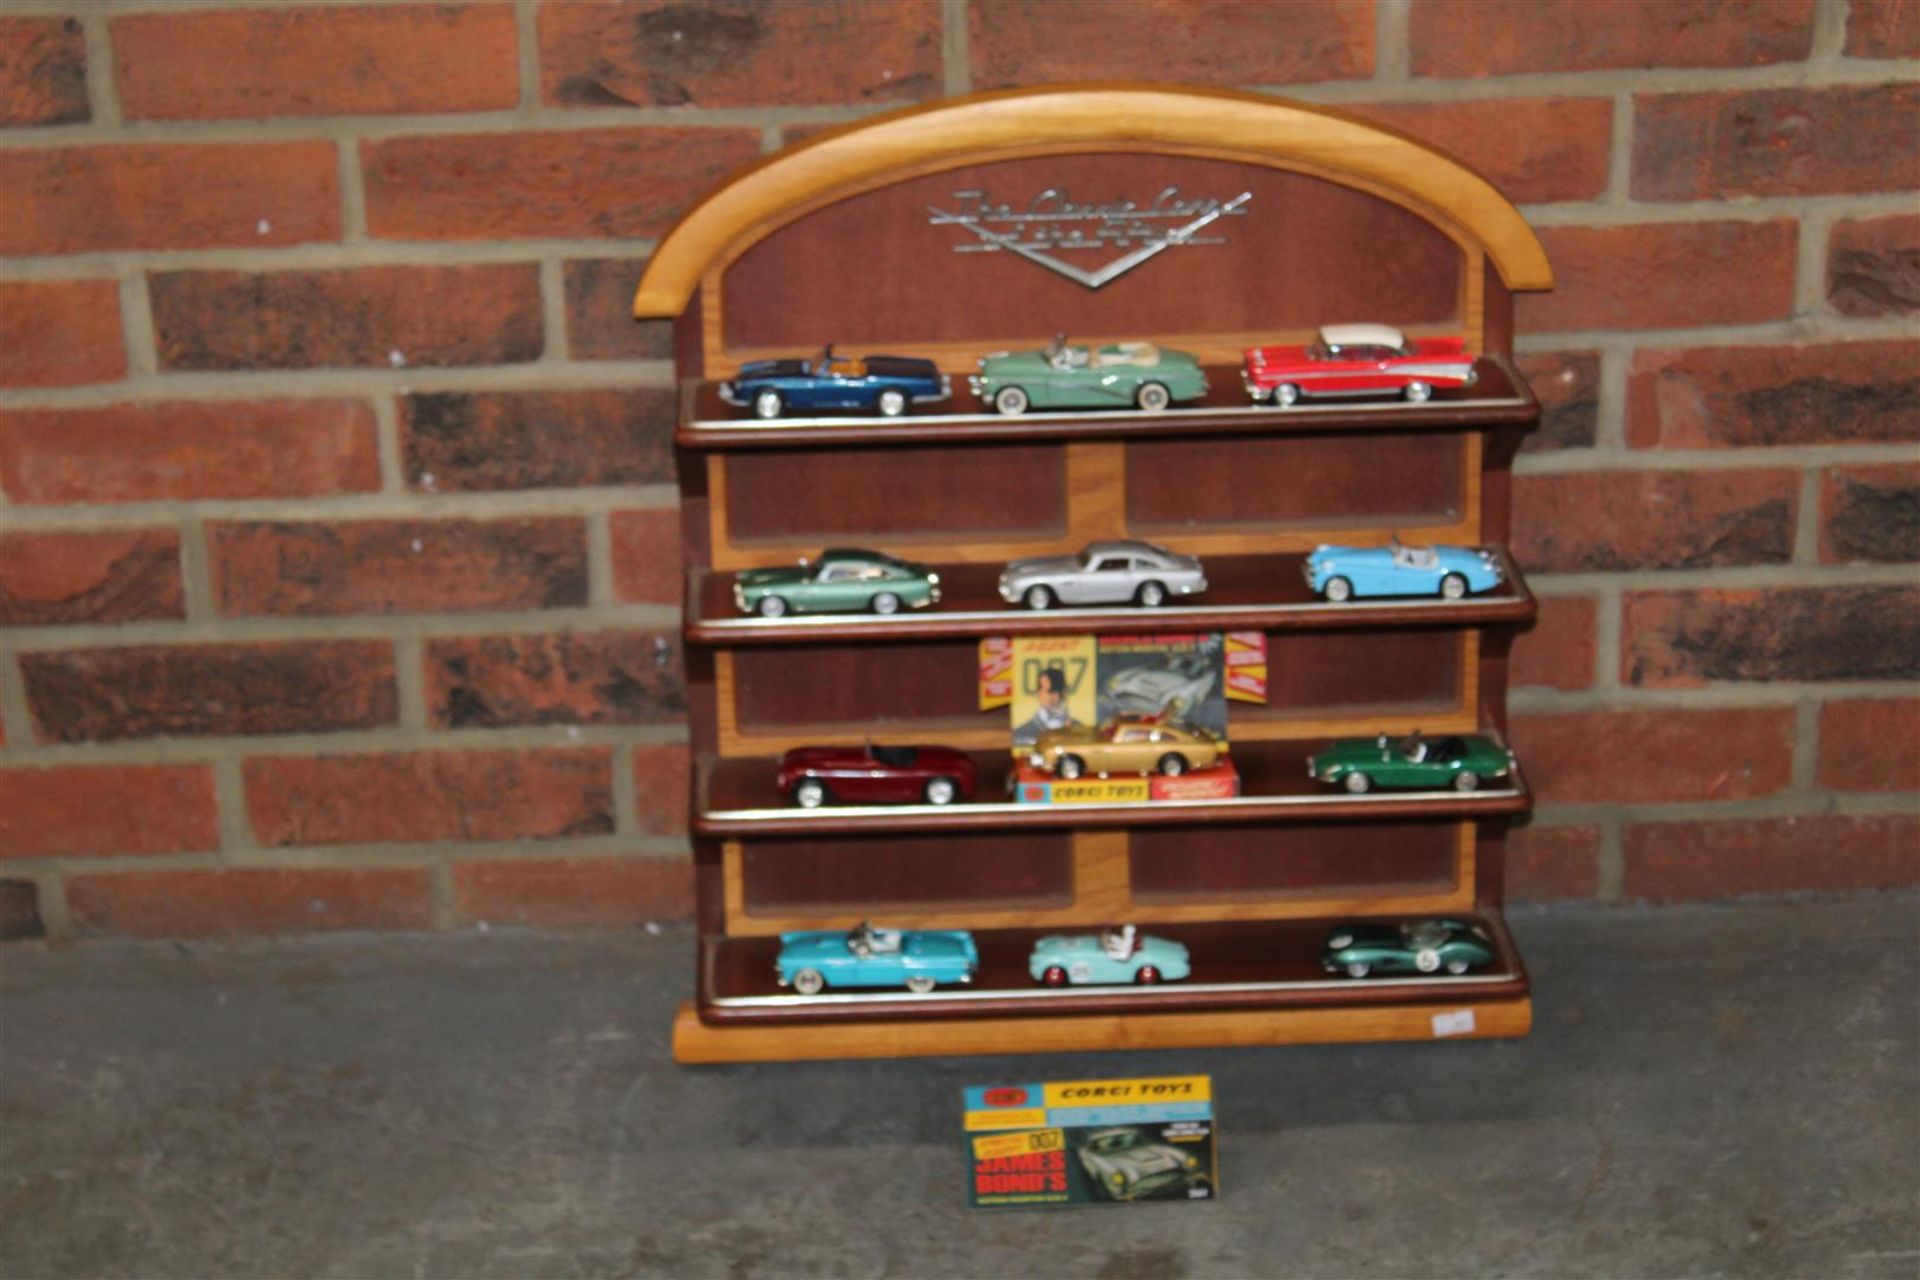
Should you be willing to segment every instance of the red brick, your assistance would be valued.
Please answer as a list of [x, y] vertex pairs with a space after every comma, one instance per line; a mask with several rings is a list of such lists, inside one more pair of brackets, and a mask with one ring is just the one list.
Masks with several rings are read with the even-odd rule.
[[1343, 109], [1412, 135], [1459, 158], [1492, 181], [1510, 201], [1532, 204], [1596, 199], [1607, 185], [1613, 106], [1607, 99], [1541, 98], [1452, 102], [1344, 105]]
[[0, 482], [11, 501], [29, 505], [287, 497], [375, 491], [380, 484], [373, 414], [366, 404], [349, 400], [131, 403], [100, 408], [17, 410], [0, 414]]
[[379, 238], [477, 240], [535, 237], [642, 237], [659, 235], [710, 187], [759, 156], [757, 130], [650, 127], [639, 129], [413, 137], [363, 142], [368, 229]]
[[684, 592], [684, 570], [681, 559], [680, 512], [675, 508], [613, 512], [611, 518], [611, 539], [615, 593], [622, 601], [679, 605]]
[[338, 168], [335, 145], [322, 140], [266, 143], [130, 144], [0, 151], [0, 256], [124, 250], [280, 246], [339, 239]]
[[1793, 306], [1797, 228], [1790, 219], [1758, 222], [1708, 222], [1588, 228], [1543, 227], [1538, 234], [1555, 272], [1556, 286], [1550, 294], [1520, 296], [1515, 305], [1520, 332], [1688, 327], [1762, 322], [1789, 317]]
[[117, 765], [0, 769], [0, 858], [144, 855], [209, 851], [220, 847], [212, 769], [204, 765]]
[[648, 0], [644, 3], [545, 5], [538, 14], [543, 101], [556, 106], [724, 107], [906, 102], [936, 96], [941, 90], [942, 19], [938, 0], [893, 0], [882, 11], [845, 0], [788, 5], [727, 0], [691, 5], [671, 0]]
[[288, 9], [167, 10], [119, 16], [110, 23], [117, 89], [123, 114], [130, 119], [254, 118], [340, 114], [356, 115], [478, 111], [515, 107], [519, 96], [515, 22], [511, 5], [490, 3], [466, 5], [417, 4], [386, 6], [315, 5]]
[[1243, 4], [1228, 0], [1138, 0], [1118, 10], [1095, 0], [1052, 0], [1044, 5], [1022, 0], [972, 0], [968, 7], [968, 37], [974, 86], [981, 89], [1074, 80], [1169, 80], [1169, 52], [1176, 50], [1179, 81], [1227, 85], [1292, 83], [1366, 77], [1372, 74], [1375, 37], [1373, 6], [1366, 0], [1326, 0], [1312, 4]]
[[1514, 478], [1513, 552], [1529, 572], [1582, 572], [1692, 568], [1787, 562], [1792, 556], [1800, 480], [1797, 470], [1739, 470], [1716, 472], [1658, 471], [1528, 474]]
[[1857, 699], [1832, 701], [1822, 705], [1819, 722], [1818, 784], [1839, 791], [1920, 791], [1920, 699], [1898, 699]]
[[115, 741], [162, 736], [185, 737], [304, 733], [389, 727], [396, 723], [397, 700], [393, 651], [385, 641], [338, 640], [129, 647], [21, 654], [19, 658], [28, 704], [39, 740], [58, 742]]
[[1549, 596], [1539, 598], [1539, 617], [1534, 627], [1515, 638], [1512, 652], [1511, 683], [1517, 686], [1539, 686], [1567, 690], [1591, 687], [1596, 665], [1597, 624], [1595, 599], [1584, 596]]
[[679, 722], [686, 712], [684, 677], [677, 639], [670, 633], [616, 631], [598, 633], [447, 638], [428, 642], [425, 666], [429, 707], [436, 725], [458, 728], [556, 724], [646, 724]]
[[[1886, 217], [1837, 221], [1830, 230], [1826, 298], [1837, 313], [1852, 316], [1901, 315], [1920, 311], [1920, 216], [1896, 215]], [[1912, 11], [1920, 15], [1920, 5]]]
[[1920, 184], [1920, 147], [1915, 146], [1914, 120], [1920, 117], [1920, 86], [1898, 85], [1642, 96], [1635, 103], [1632, 193], [1637, 199], [1680, 201], [1910, 190]]
[[114, 280], [91, 279], [0, 282], [0, 387], [39, 387], [114, 382], [125, 378], [126, 366], [118, 287]]
[[673, 357], [672, 321], [662, 320], [639, 321], [632, 317], [632, 305], [641, 276], [647, 264], [645, 259], [591, 259], [569, 261], [563, 265], [569, 352], [574, 359], [607, 360], [659, 360]]
[[86, 932], [157, 938], [301, 933], [345, 929], [426, 929], [431, 922], [429, 873], [415, 868], [312, 869], [243, 868], [239, 869], [96, 873], [69, 876], [65, 882], [69, 914], [74, 926]]
[[1794, 714], [1791, 708], [1593, 711], [1519, 715], [1513, 719], [1511, 740], [1535, 793], [1546, 804], [1625, 803], [1747, 799], [1772, 794], [1786, 787], [1791, 780]]
[[493, 520], [366, 520], [335, 522], [242, 522], [214, 524], [208, 533], [219, 611], [228, 616], [311, 616], [534, 609], [583, 606], [588, 598], [588, 578], [584, 522], [568, 517]]
[[1471, 78], [1534, 72], [1666, 67], [1738, 67], [1797, 61], [1809, 56], [1815, 0], [1671, 0], [1624, 9], [1587, 0], [1424, 0], [1412, 6], [1409, 38], [1414, 75]]
[[1920, 678], [1920, 586], [1840, 586], [1767, 590], [1629, 593], [1624, 600], [1621, 678], [1631, 684], [1649, 687], [1688, 687], [1713, 682], [1860, 680], [1910, 680]]
[[245, 761], [244, 772], [248, 808], [257, 838], [267, 846], [539, 840], [611, 833], [614, 824], [610, 752], [604, 749], [452, 751], [255, 758]]
[[633, 747], [633, 768], [639, 829], [648, 835], [685, 835], [688, 830], [690, 799], [690, 749], [683, 745], [642, 746]]
[[544, 345], [538, 270], [533, 264], [372, 268], [275, 272], [207, 271], [156, 273], [149, 280], [160, 364], [167, 370], [224, 370], [257, 368], [434, 367], [520, 363], [539, 359]]
[[1629, 900], [1662, 903], [1761, 895], [1895, 890], [1920, 885], [1920, 819], [1913, 815], [1828, 815], [1714, 822], [1677, 822], [1628, 826], [1623, 834], [1624, 894]]
[[685, 858], [627, 858], [609, 859], [483, 861], [457, 864], [453, 870], [456, 915], [462, 922], [519, 925], [549, 928], [634, 925], [643, 922], [690, 919], [693, 911], [692, 868]]
[[666, 388], [620, 390], [428, 393], [409, 396], [399, 402], [402, 444], [409, 486], [424, 493], [667, 483], [673, 480], [674, 395]]
[[0, 533], [0, 626], [99, 624], [184, 617], [179, 534], [171, 529]]
[[1846, 56], [1873, 59], [1920, 59], [1920, 9], [1910, 0], [1850, 0], [1844, 49]]
[[1549, 452], [1563, 449], [1592, 447], [1596, 436], [1600, 393], [1598, 353], [1590, 351], [1529, 353], [1516, 357], [1517, 368], [1528, 381], [1543, 408], [1540, 426], [1525, 437], [1522, 452]]
[[1887, 341], [1787, 347], [1744, 347], [1650, 350], [1637, 352], [1630, 367], [1627, 400], [1627, 437], [1633, 448], [1692, 448], [1893, 442], [1920, 439], [1920, 342]]
[[90, 119], [84, 32], [77, 18], [17, 17], [0, 19], [0, 127], [39, 126], [84, 122]]
[[1826, 563], [1855, 562], [1902, 562], [1920, 560], [1920, 464], [1894, 464], [1833, 468], [1822, 473], [1821, 558]]
[[1124, 21], [1114, 21], [1114, 10], [1088, 0], [1060, 0], [1036, 6], [1023, 0], [973, 0], [968, 15], [973, 81], [980, 88], [1076, 80], [1165, 80], [1169, 47], [1180, 48], [1181, 80], [1194, 83], [1303, 82], [1368, 76], [1373, 66], [1374, 24], [1372, 6], [1359, 0], [1333, 0], [1313, 5], [1240, 5], [1227, 0], [1140, 0], [1126, 9]]
[[1544, 827], [1529, 825], [1511, 830], [1506, 841], [1506, 891], [1509, 899], [1518, 902], [1548, 902], [1592, 899], [1598, 892], [1600, 833], [1596, 827]]

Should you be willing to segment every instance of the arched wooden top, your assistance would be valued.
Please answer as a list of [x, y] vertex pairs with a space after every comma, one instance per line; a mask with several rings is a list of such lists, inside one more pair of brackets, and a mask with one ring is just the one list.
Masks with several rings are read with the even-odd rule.
[[1510, 291], [1546, 290], [1554, 283], [1544, 251], [1525, 220], [1491, 183], [1457, 161], [1399, 133], [1323, 108], [1235, 91], [1121, 84], [1093, 84], [986, 93], [899, 111], [834, 130], [767, 158], [706, 198], [679, 221], [658, 246], [639, 285], [633, 310], [638, 318], [671, 317], [683, 311], [703, 275], [744, 237], [773, 228], [786, 210], [871, 185], [891, 173], [989, 159], [1000, 152], [1066, 151], [1132, 144], [1145, 150], [1199, 148], [1260, 163], [1293, 164], [1336, 180], [1343, 176], [1441, 213], [1481, 246]]

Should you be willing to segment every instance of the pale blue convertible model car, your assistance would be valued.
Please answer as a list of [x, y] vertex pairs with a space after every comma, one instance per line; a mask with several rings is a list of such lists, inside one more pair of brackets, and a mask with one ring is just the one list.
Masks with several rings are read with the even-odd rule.
[[1359, 597], [1436, 595], [1446, 600], [1458, 600], [1469, 594], [1493, 589], [1504, 580], [1498, 559], [1490, 550], [1458, 546], [1408, 547], [1395, 540], [1384, 547], [1318, 546], [1306, 559], [1303, 571], [1310, 589], [1335, 603]]
[[879, 927], [864, 922], [849, 931], [801, 931], [783, 933], [776, 968], [778, 983], [804, 995], [815, 995], [830, 986], [840, 988], [904, 987], [915, 993], [927, 993], [940, 983], [970, 983], [979, 968], [978, 952], [971, 934], [965, 931], [909, 931]]
[[1129, 924], [1094, 934], [1045, 936], [1036, 941], [1028, 963], [1031, 978], [1048, 986], [1092, 984], [1149, 984], [1187, 979], [1191, 971], [1187, 946], [1164, 938], [1140, 934]]

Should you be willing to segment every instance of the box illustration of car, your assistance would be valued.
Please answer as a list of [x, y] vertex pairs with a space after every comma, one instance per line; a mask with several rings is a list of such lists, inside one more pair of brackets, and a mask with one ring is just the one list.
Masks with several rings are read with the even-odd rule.
[[1015, 749], [1031, 767], [1052, 772], [1057, 778], [1072, 780], [1090, 773], [1158, 773], [1172, 777], [1215, 765], [1226, 751], [1225, 745], [1204, 730], [1145, 718], [1120, 717], [1098, 727], [1078, 726], [1042, 733], [1030, 747]]
[[823, 410], [869, 410], [890, 418], [903, 414], [911, 404], [935, 402], [951, 396], [951, 379], [940, 373], [933, 361], [921, 358], [886, 355], [851, 357], [838, 355], [830, 343], [817, 359], [776, 359], [744, 363], [736, 377], [722, 382], [718, 390], [723, 402], [749, 408], [757, 419], [775, 419], [787, 413]]
[[930, 606], [940, 600], [940, 576], [925, 566], [875, 551], [852, 548], [834, 548], [823, 551], [816, 562], [800, 561], [797, 565], [743, 570], [735, 574], [733, 593], [735, 606], [744, 613], [776, 618], [795, 613], [872, 612], [885, 615]]
[[1173, 403], [1201, 398], [1207, 393], [1207, 379], [1196, 357], [1189, 353], [1161, 348], [1149, 342], [1124, 342], [1098, 347], [1068, 344], [1061, 334], [1044, 350], [997, 353], [980, 358], [978, 372], [968, 379], [978, 400], [1004, 415], [1018, 415], [1030, 409], [1089, 408], [1136, 408], [1144, 412], [1160, 412]]
[[1149, 608], [1158, 607], [1171, 599], [1190, 597], [1206, 591], [1207, 582], [1199, 560], [1138, 539], [1091, 542], [1077, 555], [1024, 558], [1008, 563], [998, 581], [998, 592], [1004, 601], [1039, 611], [1059, 605], [1135, 604]]
[[1205, 653], [1171, 654], [1162, 667], [1130, 667], [1114, 674], [1107, 682], [1104, 694], [1105, 705], [1113, 714], [1184, 717], [1203, 704], [1216, 683], [1216, 663]]
[[1371, 739], [1344, 739], [1310, 758], [1308, 765], [1309, 776], [1359, 795], [1376, 787], [1475, 791], [1483, 781], [1508, 778], [1515, 762], [1510, 749], [1481, 735], [1448, 735], [1428, 737], [1418, 732], [1397, 740], [1383, 734]]
[[1304, 561], [1303, 574], [1310, 589], [1334, 604], [1361, 597], [1433, 596], [1452, 601], [1499, 586], [1505, 576], [1496, 556], [1488, 549], [1441, 544], [1428, 547], [1407, 546], [1394, 539], [1383, 547], [1363, 547], [1321, 544]]
[[1093, 1132], [1077, 1153], [1082, 1168], [1099, 1194], [1113, 1201], [1131, 1201], [1185, 1188], [1196, 1179], [1199, 1160], [1169, 1144], [1156, 1142], [1138, 1128], [1118, 1128]]
[[902, 987], [914, 993], [931, 992], [938, 984], [970, 984], [979, 969], [978, 951], [970, 933], [963, 930], [906, 930], [887, 928], [864, 922], [848, 931], [796, 931], [783, 933], [776, 963], [777, 982], [803, 995], [815, 995], [828, 988]]
[[1342, 324], [1321, 326], [1314, 341], [1305, 345], [1278, 345], [1249, 348], [1243, 354], [1242, 382], [1253, 401], [1287, 408], [1303, 398], [1351, 397], [1398, 394], [1415, 403], [1429, 400], [1434, 389], [1470, 386], [1477, 380], [1475, 364], [1461, 337], [1407, 338], [1399, 329], [1383, 324]]
[[1179, 942], [1140, 933], [1129, 923], [1097, 933], [1043, 936], [1035, 942], [1029, 958], [1029, 976], [1047, 986], [1132, 984], [1149, 985], [1165, 981], [1184, 981], [1191, 973], [1189, 949]]
[[927, 804], [940, 805], [972, 799], [975, 789], [975, 764], [965, 752], [941, 746], [886, 746], [869, 743], [853, 746], [811, 746], [792, 749], [784, 755], [776, 779], [777, 788], [802, 808], [815, 808], [827, 803]]
[[1433, 974], [1443, 971], [1457, 976], [1492, 964], [1496, 956], [1491, 938], [1481, 926], [1450, 919], [1432, 919], [1400, 923], [1361, 923], [1340, 925], [1330, 932], [1323, 949], [1322, 964], [1326, 970], [1361, 979], [1371, 974], [1410, 973]]

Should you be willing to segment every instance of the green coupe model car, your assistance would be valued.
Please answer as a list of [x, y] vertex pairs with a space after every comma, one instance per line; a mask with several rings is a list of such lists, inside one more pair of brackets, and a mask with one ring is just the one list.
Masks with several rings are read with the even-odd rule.
[[1068, 345], [1061, 335], [1046, 350], [996, 354], [983, 357], [970, 381], [975, 396], [1001, 414], [1014, 415], [1035, 409], [1136, 407], [1145, 412], [1159, 412], [1174, 402], [1202, 398], [1207, 392], [1207, 380], [1195, 356], [1142, 342], [1126, 342], [1096, 348]]
[[1491, 965], [1496, 957], [1492, 938], [1481, 925], [1449, 919], [1431, 919], [1401, 923], [1355, 923], [1335, 927], [1326, 940], [1321, 964], [1329, 972], [1360, 978], [1373, 974], [1411, 973], [1434, 974], [1442, 970], [1456, 976]]
[[741, 612], [775, 619], [791, 613], [871, 612], [891, 615], [905, 608], [924, 608], [940, 600], [940, 576], [923, 565], [904, 561], [880, 552], [856, 549], [828, 549], [812, 564], [803, 559], [797, 566], [745, 570], [735, 575], [734, 600]]
[[1308, 775], [1353, 793], [1365, 793], [1375, 786], [1398, 788], [1475, 790], [1483, 781], [1508, 777], [1513, 765], [1513, 753], [1498, 743], [1478, 735], [1453, 735], [1429, 738], [1417, 732], [1396, 741], [1383, 734], [1374, 739], [1343, 739], [1309, 760]]

